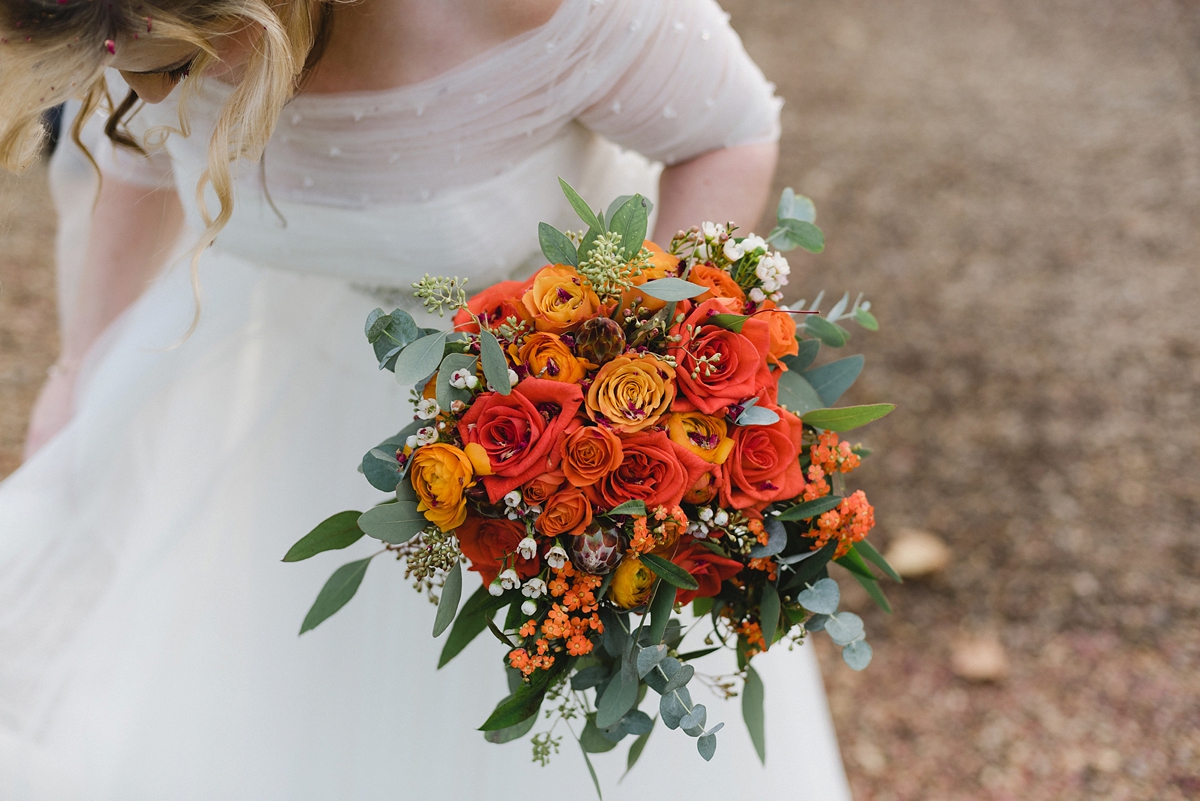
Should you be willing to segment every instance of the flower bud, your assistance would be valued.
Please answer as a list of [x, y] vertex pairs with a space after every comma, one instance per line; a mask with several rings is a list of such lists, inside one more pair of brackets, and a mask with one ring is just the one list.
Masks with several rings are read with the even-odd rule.
[[522, 603], [521, 610], [524, 615], [530, 616], [536, 613], [538, 606], [536, 602], [532, 600], [527, 600]]
[[719, 509], [713, 516], [713, 523], [718, 526], [725, 526], [729, 520], [729, 515], [727, 511], [723, 509]]
[[492, 582], [488, 587], [489, 593], [493, 596], [499, 596], [503, 594], [504, 590], [498, 579]]
[[625, 352], [626, 340], [623, 329], [615, 320], [602, 316], [592, 318], [584, 322], [577, 331], [576, 342], [576, 352], [579, 357], [595, 364], [602, 365]]
[[571, 538], [570, 543], [572, 561], [579, 568], [588, 573], [602, 575], [609, 573], [622, 560], [621, 537], [617, 530], [595, 527], [589, 531]]

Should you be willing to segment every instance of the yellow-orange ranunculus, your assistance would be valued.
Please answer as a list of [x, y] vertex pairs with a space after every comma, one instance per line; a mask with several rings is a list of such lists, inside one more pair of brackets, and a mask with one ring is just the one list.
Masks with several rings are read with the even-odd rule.
[[549, 333], [535, 333], [528, 336], [519, 350], [514, 346], [510, 347], [519, 363], [524, 365], [532, 377], [569, 383], [579, 383], [586, 375], [586, 366], [571, 351], [557, 334]]
[[637, 287], [651, 280], [656, 280], [670, 275], [674, 275], [679, 263], [679, 258], [666, 253], [657, 244], [645, 239], [644, 246], [651, 254], [649, 264], [642, 268], [641, 275], [632, 278], [633, 287], [625, 291], [622, 295], [620, 305], [622, 309], [631, 307], [634, 298], [640, 298], [640, 305], [651, 311], [657, 311], [665, 307], [667, 303], [638, 291]]
[[649, 354], [617, 357], [603, 366], [597, 374], [589, 390], [585, 405], [592, 420], [597, 421], [602, 417], [608, 420], [619, 434], [633, 434], [656, 424], [669, 409], [675, 397], [674, 371]]
[[626, 556], [615, 570], [609, 590], [609, 599], [619, 607], [625, 609], [632, 609], [643, 605], [647, 602], [656, 577], [654, 573], [637, 558], [633, 556]]
[[597, 315], [600, 307], [599, 298], [574, 268], [564, 265], [552, 265], [542, 268], [535, 276], [532, 284], [522, 297], [522, 302], [533, 318], [535, 327], [539, 331], [559, 334], [573, 330], [585, 320]]
[[729, 298], [744, 303], [746, 299], [745, 293], [741, 286], [726, 272], [720, 269], [701, 264], [693, 267], [689, 273], [687, 280], [698, 285], [709, 287], [709, 291], [693, 299], [694, 303], [698, 304], [715, 297], [720, 298]]
[[783, 370], [788, 370], [782, 359], [787, 356], [797, 355], [799, 351], [799, 344], [796, 338], [796, 323], [793, 315], [789, 313], [780, 311], [769, 311], [777, 308], [776, 302], [768, 300], [761, 305], [762, 310], [767, 310], [761, 316], [766, 318], [769, 324], [770, 338], [768, 361], [778, 366]]
[[465, 490], [475, 484], [472, 465], [466, 454], [458, 448], [444, 443], [434, 443], [418, 448], [414, 454], [410, 471], [411, 483], [420, 501], [418, 508], [428, 520], [435, 524], [444, 532], [450, 531], [462, 524], [466, 517], [466, 503]]
[[671, 440], [687, 448], [709, 463], [716, 464], [724, 464], [735, 444], [728, 436], [728, 423], [722, 418], [694, 411], [674, 413], [668, 420], [668, 434]]

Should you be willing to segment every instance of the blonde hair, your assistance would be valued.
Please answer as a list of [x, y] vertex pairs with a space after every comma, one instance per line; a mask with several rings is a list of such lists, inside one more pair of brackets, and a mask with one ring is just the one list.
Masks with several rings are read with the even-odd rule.
[[[245, 66], [243, 77], [222, 107], [208, 144], [208, 163], [196, 189], [198, 206], [205, 227], [192, 259], [192, 283], [199, 302], [198, 259], [230, 219], [233, 209], [233, 165], [240, 158], [259, 160], [283, 108], [298, 89], [316, 42], [321, 0], [0, 0], [0, 167], [19, 172], [35, 161], [47, 132], [42, 120], [45, 111], [74, 96], [84, 100], [71, 133], [78, 144], [80, 127], [100, 108], [111, 114], [105, 131], [119, 145], [138, 147], [119, 125], [138, 100], [133, 93], [117, 105], [109, 95], [103, 73], [117, 49], [134, 39], [155, 38], [186, 42], [200, 51], [189, 70], [194, 80], [218, 60], [213, 41], [237, 21], [262, 28], [262, 33]], [[188, 96], [195, 91], [193, 80], [182, 81], [178, 134], [190, 134], [186, 112]], [[215, 214], [211, 213], [203, 195], [210, 184], [219, 203]]]

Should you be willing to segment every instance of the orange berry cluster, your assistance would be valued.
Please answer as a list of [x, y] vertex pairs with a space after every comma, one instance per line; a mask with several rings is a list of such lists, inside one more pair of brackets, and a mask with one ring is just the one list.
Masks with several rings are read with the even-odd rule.
[[810, 450], [811, 464], [819, 466], [827, 475], [835, 472], [848, 473], [860, 465], [860, 459], [858, 455], [853, 453], [850, 444], [844, 441], [839, 441], [838, 435], [830, 430], [820, 433], [818, 443], [813, 445]]
[[[568, 561], [555, 574], [548, 586], [551, 597], [562, 599], [553, 604], [540, 628], [542, 636], [535, 641], [536, 654], [530, 654], [526, 648], [515, 649], [508, 654], [509, 665], [528, 676], [538, 669], [546, 669], [554, 664], [555, 657], [549, 653], [555, 641], [565, 640], [565, 649], [570, 656], [580, 656], [590, 653], [594, 647], [590, 638], [593, 633], [602, 633], [604, 628], [597, 612], [599, 605], [594, 593], [603, 582], [602, 577], [576, 570]], [[519, 629], [519, 634], [526, 639], [535, 635], [539, 629], [537, 622], [531, 618]]]
[[875, 524], [874, 510], [863, 491], [859, 490], [842, 500], [837, 508], [823, 513], [818, 519], [818, 528], [813, 534], [817, 537], [812, 549], [817, 550], [836, 538], [839, 542], [834, 558], [839, 558], [847, 553], [852, 543], [863, 540]]

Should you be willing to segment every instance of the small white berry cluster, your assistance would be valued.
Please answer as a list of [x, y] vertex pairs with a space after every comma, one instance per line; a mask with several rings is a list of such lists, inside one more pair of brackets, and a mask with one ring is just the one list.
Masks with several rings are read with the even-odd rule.
[[472, 369], [463, 369], [455, 370], [451, 375], [449, 383], [453, 388], [469, 390], [476, 388], [479, 384], [479, 380]]
[[701, 507], [697, 514], [698, 520], [690, 521], [688, 527], [688, 533], [697, 539], [706, 539], [713, 529], [723, 528], [729, 521], [729, 513], [723, 509], [714, 510], [710, 507]]

